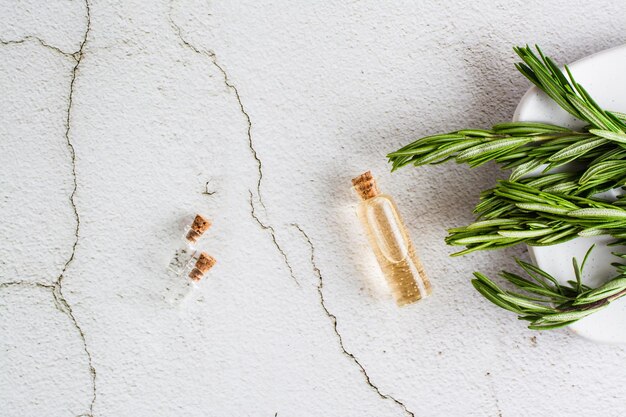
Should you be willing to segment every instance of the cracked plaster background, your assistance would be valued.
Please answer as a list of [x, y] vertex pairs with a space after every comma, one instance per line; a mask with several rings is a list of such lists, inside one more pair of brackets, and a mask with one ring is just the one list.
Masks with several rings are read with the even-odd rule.
[[[489, 273], [510, 265], [509, 255], [523, 253], [522, 248], [450, 259], [443, 241], [446, 226], [467, 222], [479, 189], [488, 187], [499, 174], [492, 166], [473, 171], [448, 165], [388, 174], [384, 154], [419, 135], [469, 125], [483, 126], [508, 118], [528, 84], [513, 70], [512, 44], [537, 42], [563, 63], [623, 42], [625, 18], [620, 2], [502, 1], [409, 2], [391, 5], [379, 2], [214, 2], [181, 0], [153, 2], [0, 1], [0, 218], [0, 416], [295, 415], [379, 416], [428, 415], [619, 415], [625, 393], [624, 348], [591, 344], [564, 331], [536, 334], [480, 298], [469, 285], [470, 272], [478, 268]], [[368, 168], [375, 172], [383, 189], [396, 196], [435, 285], [434, 298], [398, 311], [388, 298], [356, 220], [348, 179]], [[162, 298], [168, 283], [164, 269], [182, 216], [198, 211], [215, 220], [205, 244], [219, 262], [203, 284], [179, 309], [171, 308]]]

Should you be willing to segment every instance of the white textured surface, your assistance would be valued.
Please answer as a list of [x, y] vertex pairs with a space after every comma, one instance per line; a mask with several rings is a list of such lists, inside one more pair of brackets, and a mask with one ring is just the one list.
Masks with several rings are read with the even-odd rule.
[[[474, 171], [448, 165], [388, 174], [384, 154], [422, 134], [507, 120], [528, 84], [512, 69], [514, 43], [537, 42], [560, 61], [570, 61], [621, 42], [626, 19], [621, 2], [505, 1], [409, 2], [391, 5], [384, 2], [220, 2], [190, 1], [158, 2], [2, 1], [0, 8], [0, 282], [0, 415], [5, 416], [315, 416], [448, 416], [621, 415], [626, 391], [625, 348], [593, 344], [563, 331], [532, 333], [511, 315], [488, 304], [469, 285], [471, 270], [492, 273], [510, 265], [510, 255], [521, 253], [521, 248], [451, 259], [443, 242], [446, 227], [468, 222], [479, 190], [489, 186], [499, 174], [492, 166]], [[368, 168], [378, 175], [381, 188], [396, 196], [436, 288], [430, 300], [398, 311], [380, 289], [379, 276], [356, 219], [348, 179]], [[179, 309], [169, 308], [162, 298], [167, 283], [163, 263], [169, 256], [179, 217], [198, 210], [216, 221], [206, 241], [218, 264], [198, 291]]]

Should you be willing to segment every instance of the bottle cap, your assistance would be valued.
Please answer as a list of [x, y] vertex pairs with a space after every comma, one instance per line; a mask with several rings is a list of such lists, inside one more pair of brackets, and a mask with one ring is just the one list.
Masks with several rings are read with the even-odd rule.
[[359, 196], [364, 200], [375, 197], [380, 193], [375, 180], [370, 170], [352, 179], [352, 183]]
[[212, 224], [211, 221], [202, 216], [198, 214], [195, 217], [193, 222], [186, 236], [186, 239], [191, 242], [194, 243], [201, 237], [204, 232], [209, 229]]
[[190, 271], [189, 276], [193, 281], [198, 281], [216, 264], [216, 260], [205, 252], [201, 252], [195, 264], [193, 269]]

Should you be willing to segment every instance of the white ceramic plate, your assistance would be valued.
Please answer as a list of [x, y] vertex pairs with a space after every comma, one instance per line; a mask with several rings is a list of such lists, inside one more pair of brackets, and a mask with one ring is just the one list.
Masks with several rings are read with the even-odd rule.
[[[596, 287], [616, 275], [615, 269], [609, 264], [620, 260], [610, 253], [619, 248], [606, 246], [612, 239], [605, 237], [578, 238], [562, 244], [544, 247], [529, 247], [530, 256], [538, 266], [545, 270], [562, 282], [573, 279], [572, 257], [577, 257], [581, 262], [590, 245], [596, 244], [585, 268], [584, 279], [585, 284]], [[626, 112], [626, 82], [623, 77], [626, 72], [626, 45], [596, 53], [570, 65], [573, 75], [579, 83], [583, 85], [594, 99], [605, 109]], [[571, 325], [569, 329], [581, 336], [597, 342], [626, 344], [626, 296], [614, 302], [605, 309]], [[522, 98], [515, 112], [514, 120], [544, 122], [577, 128], [584, 124], [571, 116], [557, 105], [545, 94], [533, 86]]]

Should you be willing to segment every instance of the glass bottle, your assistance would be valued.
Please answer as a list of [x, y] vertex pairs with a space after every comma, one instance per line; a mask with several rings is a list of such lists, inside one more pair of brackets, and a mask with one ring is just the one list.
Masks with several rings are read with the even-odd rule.
[[182, 275], [193, 261], [199, 254], [196, 244], [198, 240], [211, 225], [209, 220], [198, 214], [196, 215], [192, 224], [187, 228], [186, 228], [184, 237], [179, 244], [169, 264], [168, 268], [177, 275]]
[[166, 289], [165, 299], [172, 304], [178, 304], [187, 297], [196, 286], [196, 285], [208, 271], [216, 263], [215, 259], [206, 253], [201, 251], [196, 247], [196, 243], [211, 225], [209, 220], [200, 215], [196, 215], [191, 225], [186, 227], [184, 236], [179, 243], [178, 247], [168, 266], [170, 272]]
[[195, 283], [199, 282], [206, 273], [216, 264], [216, 260], [205, 252], [201, 252], [192, 258], [195, 262], [193, 264], [189, 264], [185, 271], [187, 276], [191, 281]]
[[[196, 288], [198, 283], [209, 270], [216, 264], [216, 260], [205, 252], [197, 251], [192, 257], [192, 261], [187, 264], [183, 269], [182, 274], [177, 274], [171, 281], [166, 288], [166, 292], [165, 299], [171, 304], [180, 304]], [[184, 274], [184, 277], [179, 276]]]
[[353, 185], [362, 201], [358, 204], [357, 213], [359, 218], [363, 225], [372, 248], [397, 304], [400, 306], [415, 302], [431, 294], [431, 284], [416, 253], [414, 245], [410, 238], [407, 230], [402, 221], [397, 207], [391, 196], [379, 192], [376, 182], [370, 171], [352, 179]]

